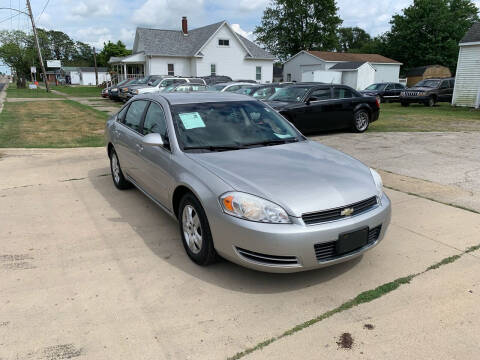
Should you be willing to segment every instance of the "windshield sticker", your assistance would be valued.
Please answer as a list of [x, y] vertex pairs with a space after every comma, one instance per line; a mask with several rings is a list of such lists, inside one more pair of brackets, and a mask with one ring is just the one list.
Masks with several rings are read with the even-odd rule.
[[205, 127], [205, 124], [203, 120], [198, 112], [192, 112], [190, 113], [180, 113], [179, 116], [183, 124], [183, 125], [187, 130], [192, 129]]
[[289, 138], [293, 136], [289, 134], [280, 134], [274, 133], [278, 138], [284, 139], [285, 138]]

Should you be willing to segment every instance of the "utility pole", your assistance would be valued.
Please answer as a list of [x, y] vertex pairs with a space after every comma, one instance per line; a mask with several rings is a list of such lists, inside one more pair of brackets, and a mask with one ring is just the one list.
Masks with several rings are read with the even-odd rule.
[[96, 51], [94, 46], [93, 48], [93, 52], [94, 62], [95, 70], [96, 86], [98, 87], [99, 83], [98, 85], [98, 72], [96, 58]]
[[28, 10], [28, 16], [30, 17], [32, 25], [33, 31], [34, 36], [40, 63], [46, 88], [47, 93], [48, 92], [50, 91], [47, 77], [44, 64], [40, 47], [36, 28], [34, 19], [33, 14], [31, 9], [30, 0], [26, 0], [26, 2]]

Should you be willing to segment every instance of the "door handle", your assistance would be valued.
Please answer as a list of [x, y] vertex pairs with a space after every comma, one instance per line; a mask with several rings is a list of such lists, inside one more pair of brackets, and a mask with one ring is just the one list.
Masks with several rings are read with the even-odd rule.
[[142, 151], [144, 147], [143, 146], [143, 145], [137, 143], [136, 146], [140, 152], [141, 151]]

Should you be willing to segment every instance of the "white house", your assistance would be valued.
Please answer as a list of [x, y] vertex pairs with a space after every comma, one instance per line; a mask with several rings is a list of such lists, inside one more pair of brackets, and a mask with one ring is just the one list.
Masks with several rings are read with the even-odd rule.
[[460, 47], [456, 74], [454, 91], [452, 101], [452, 105], [473, 107], [478, 108], [480, 107], [480, 22], [473, 25], [460, 42]]
[[[95, 71], [95, 67], [62, 67], [62, 72], [64, 72], [65, 76], [69, 78], [69, 83], [73, 85], [96, 85]], [[98, 83], [100, 84], [107, 81], [111, 81], [110, 75], [107, 68], [97, 68], [98, 76]]]
[[[357, 89], [363, 90], [367, 86], [373, 83], [382, 82], [399, 82], [399, 75], [401, 63], [395, 60], [376, 54], [339, 53], [337, 52], [313, 51], [301, 51], [292, 57], [284, 63], [283, 74], [285, 81], [314, 81], [331, 82], [345, 84]], [[324, 80], [312, 80], [312, 71], [314, 77]], [[338, 74], [331, 74], [328, 72], [334, 72]]]
[[137, 28], [133, 48], [133, 55], [123, 58], [113, 58], [109, 61], [121, 75], [121, 77], [133, 77], [147, 75], [201, 76], [216, 75], [226, 75], [234, 79], [255, 80], [259, 82], [272, 82], [274, 57], [262, 48], [235, 32], [228, 23], [224, 21], [191, 30], [188, 30], [187, 19], [182, 17], [182, 30], [168, 30], [141, 28]]

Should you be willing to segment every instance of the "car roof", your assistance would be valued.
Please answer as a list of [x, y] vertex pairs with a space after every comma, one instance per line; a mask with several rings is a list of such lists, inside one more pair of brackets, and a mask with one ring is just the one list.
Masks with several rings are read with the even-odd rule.
[[256, 101], [251, 96], [228, 92], [222, 92], [200, 91], [198, 92], [171, 92], [167, 93], [161, 92], [142, 94], [135, 96], [135, 99], [146, 99], [157, 100], [162, 97], [172, 105], [197, 103], [212, 102], [248, 101]]

